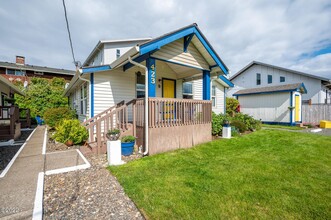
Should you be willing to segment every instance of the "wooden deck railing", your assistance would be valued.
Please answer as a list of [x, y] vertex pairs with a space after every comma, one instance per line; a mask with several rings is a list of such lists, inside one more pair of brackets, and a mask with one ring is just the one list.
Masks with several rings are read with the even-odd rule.
[[31, 127], [31, 120], [30, 109], [26, 108], [20, 108], [19, 111], [19, 118], [21, 123], [21, 127]]
[[15, 134], [15, 123], [19, 122], [19, 108], [16, 106], [7, 106], [9, 107], [0, 106], [0, 120], [9, 120], [10, 124], [10, 136], [13, 138]]
[[211, 123], [212, 107], [211, 101], [201, 100], [180, 99], [164, 98], [149, 98], [149, 127], [152, 128], [165, 127], [180, 126], [198, 124], [204, 124]]

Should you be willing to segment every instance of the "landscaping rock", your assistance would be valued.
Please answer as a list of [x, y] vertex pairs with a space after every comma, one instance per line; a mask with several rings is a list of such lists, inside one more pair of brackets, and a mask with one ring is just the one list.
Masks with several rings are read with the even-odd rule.
[[107, 164], [106, 155], [96, 156], [98, 155], [89, 155], [87, 158], [91, 164], [92, 167], [88, 169], [55, 175], [45, 176], [44, 197], [44, 219], [144, 219], [135, 205], [124, 192], [122, 187], [106, 168]]

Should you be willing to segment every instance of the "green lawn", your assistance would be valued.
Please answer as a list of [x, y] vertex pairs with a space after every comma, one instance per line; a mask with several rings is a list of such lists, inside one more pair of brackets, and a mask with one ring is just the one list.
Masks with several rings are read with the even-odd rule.
[[111, 172], [116, 176], [128, 195], [145, 214], [151, 219], [275, 219], [331, 219], [331, 137], [275, 130], [262, 130], [244, 136], [227, 140], [218, 140], [186, 150], [182, 150], [148, 157], [117, 167], [110, 167]]
[[305, 129], [305, 128], [294, 126], [278, 125], [262, 124], [262, 127], [267, 128], [272, 128], [281, 129], [296, 130], [301, 130]]

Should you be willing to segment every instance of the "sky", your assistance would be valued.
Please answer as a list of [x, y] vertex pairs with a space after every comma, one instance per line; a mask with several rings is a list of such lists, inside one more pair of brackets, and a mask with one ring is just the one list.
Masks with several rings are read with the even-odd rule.
[[[87, 57], [99, 40], [152, 37], [156, 37], [190, 24], [196, 23], [230, 70], [232, 75], [254, 60], [329, 78], [331, 79], [331, 0], [279, 0], [275, 1], [251, 0], [176, 0], [92, 0], [66, 0], [66, 5], [76, 60], [84, 62]], [[69, 69], [74, 69], [64, 15], [62, 0], [0, 0], [0, 61], [15, 62], [15, 55], [25, 56], [27, 64]]]

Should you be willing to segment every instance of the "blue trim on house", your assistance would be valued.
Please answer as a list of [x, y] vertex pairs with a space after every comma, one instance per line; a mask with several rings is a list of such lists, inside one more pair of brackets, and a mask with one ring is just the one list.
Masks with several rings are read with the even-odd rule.
[[278, 91], [263, 92], [248, 93], [244, 94], [233, 94], [233, 96], [243, 96], [248, 95], [263, 94], [269, 94], [273, 93], [288, 92], [292, 92], [297, 90], [280, 90]]
[[[303, 94], [307, 94], [307, 90], [303, 82], [301, 85], [302, 88], [303, 86], [304, 92]], [[299, 92], [300, 92], [300, 87], [296, 90]]]
[[208, 71], [204, 70], [203, 73], [203, 100], [209, 100], [211, 99], [210, 92], [211, 87], [210, 80], [210, 71]]
[[156, 64], [155, 59], [151, 58], [149, 58], [146, 60], [146, 64], [148, 69], [148, 97], [156, 97]]
[[219, 78], [220, 79], [225, 82], [228, 86], [232, 88], [233, 86], [234, 88], [234, 84], [232, 82], [222, 75], [220, 75]]
[[91, 99], [90, 103], [91, 107], [90, 105], [90, 113], [91, 117], [94, 117], [94, 74], [93, 71], [90, 75], [90, 101]]
[[184, 46], [183, 51], [186, 52], [187, 52], [187, 49], [194, 35], [195, 34], [191, 34], [187, 36], [186, 36], [183, 38], [184, 42]]
[[165, 60], [167, 59], [157, 58], [152, 56], [150, 57], [156, 60], [160, 60], [161, 61], [170, 63], [178, 65], [187, 67], [196, 69], [201, 70], [205, 70], [210, 71], [207, 69], [205, 69], [198, 67], [185, 64], [179, 63], [173, 61]]
[[171, 34], [169, 34], [163, 37], [158, 38], [149, 42], [145, 44], [140, 45], [140, 55], [143, 55], [150, 52], [155, 50], [159, 50], [161, 47], [179, 39], [187, 36], [193, 34], [197, 37], [211, 56], [215, 62], [222, 70], [225, 74], [228, 74], [228, 70], [224, 64], [222, 62], [216, 53], [212, 48], [204, 37], [200, 32], [196, 26], [189, 26], [189, 27], [177, 31]]
[[[136, 57], [138, 58], [133, 59], [134, 61], [140, 63], [144, 61], [149, 58], [152, 53], [153, 52], [149, 53]], [[134, 66], [132, 63], [127, 63], [123, 66], [123, 70], [124, 72]]]
[[106, 71], [111, 69], [112, 68], [108, 65], [102, 65], [104, 66], [99, 66], [87, 67], [83, 67], [82, 70], [82, 74], [90, 73], [95, 72]]
[[290, 94], [290, 124], [293, 124], [293, 91], [291, 91]]
[[276, 125], [280, 125], [295, 126], [296, 124], [297, 123], [293, 123], [281, 122], [276, 122], [264, 121], [260, 121], [264, 124]]

